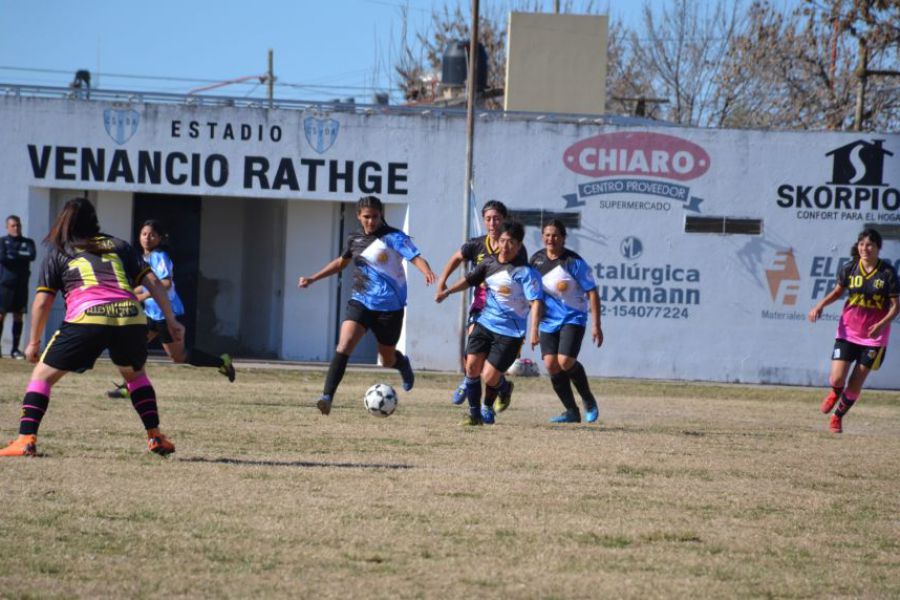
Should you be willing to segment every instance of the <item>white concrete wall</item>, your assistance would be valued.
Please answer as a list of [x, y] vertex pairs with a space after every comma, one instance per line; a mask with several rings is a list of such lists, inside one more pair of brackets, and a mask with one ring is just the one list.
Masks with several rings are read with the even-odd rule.
[[296, 288], [299, 276], [310, 276], [338, 256], [337, 220], [339, 205], [321, 202], [293, 202], [288, 204], [286, 212], [286, 227], [288, 234], [286, 240], [284, 278], [284, 311], [281, 354], [284, 359], [325, 361], [330, 359], [334, 349], [335, 321], [337, 317], [336, 296], [336, 278], [332, 277], [315, 283], [305, 289]]
[[[585, 348], [580, 358], [590, 373], [614, 376], [811, 384], [824, 382], [840, 303], [828, 308], [824, 322], [807, 324], [802, 316], [827, 291], [834, 268], [865, 223], [900, 226], [900, 134], [805, 133], [602, 127], [591, 124], [518, 121], [492, 117], [477, 121], [475, 151], [475, 188], [478, 204], [494, 197], [514, 208], [577, 213], [582, 227], [570, 232], [569, 244], [593, 266], [604, 297], [604, 348]], [[333, 278], [302, 292], [295, 287], [297, 276], [314, 272], [337, 255], [337, 207], [371, 191], [391, 206], [387, 219], [404, 225], [436, 272], [462, 242], [464, 122], [458, 118], [306, 111], [111, 104], [3, 96], [0, 100], [0, 212], [29, 215], [26, 231], [35, 238], [44, 237], [33, 215], [43, 212], [47, 193], [28, 190], [91, 191], [112, 222], [124, 222], [123, 204], [104, 194], [141, 192], [202, 195], [201, 273], [220, 288], [200, 309], [215, 313], [208, 334], [237, 341], [247, 314], [245, 242], [253, 221], [252, 198], [286, 199], [282, 357], [325, 360], [332, 354], [337, 314]], [[419, 368], [456, 369], [459, 304], [455, 298], [439, 307], [417, 271], [409, 268], [409, 302], [403, 346]], [[691, 215], [758, 218], [764, 223], [762, 236], [685, 234], [685, 219]], [[900, 388], [900, 369], [890, 368], [900, 354], [900, 334], [894, 333], [888, 351], [888, 365], [870, 378], [873, 386]], [[146, 171], [141, 182], [136, 164], [156, 153], [170, 168], [156, 180]], [[225, 126], [280, 133], [247, 141], [224, 136]], [[881, 254], [893, 262], [900, 259], [900, 241], [888, 239]], [[104, 166], [96, 176], [83, 156], [104, 151]], [[684, 290], [699, 292], [697, 302], [683, 302], [670, 296]], [[791, 251], [797, 272], [785, 272], [784, 255]], [[536, 230], [526, 236], [530, 253], [539, 248]], [[679, 200], [658, 195], [663, 189], [684, 195]], [[690, 270], [696, 282], [677, 279]], [[196, 136], [189, 135], [191, 120], [198, 123]], [[388, 187], [389, 171], [398, 175]], [[365, 164], [369, 177], [358, 177]]]

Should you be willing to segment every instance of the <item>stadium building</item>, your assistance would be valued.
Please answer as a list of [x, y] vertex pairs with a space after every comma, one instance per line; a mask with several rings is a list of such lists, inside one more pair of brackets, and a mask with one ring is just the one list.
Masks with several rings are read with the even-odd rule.
[[[552, 214], [570, 224], [568, 244], [592, 265], [603, 303], [604, 348], [583, 348], [581, 359], [591, 375], [823, 385], [840, 303], [827, 308], [822, 323], [808, 324], [805, 313], [833, 286], [835, 275], [861, 228], [872, 223], [886, 236], [882, 257], [898, 265], [900, 253], [900, 134], [799, 133], [678, 128], [611, 118], [488, 112], [477, 115], [474, 194], [478, 205], [493, 197], [506, 202], [527, 225], [526, 244], [530, 253], [541, 248], [538, 223]], [[348, 289], [336, 276], [299, 291], [296, 278], [312, 273], [339, 254], [344, 234], [356, 226], [353, 204], [360, 195], [375, 194], [388, 203], [387, 222], [408, 231], [437, 272], [463, 239], [464, 119], [461, 112], [447, 110], [280, 103], [271, 109], [242, 100], [107, 92], [0, 86], [0, 206], [4, 213], [22, 216], [25, 236], [42, 239], [62, 201], [83, 193], [96, 202], [105, 232], [134, 241], [140, 223], [151, 216], [169, 224], [177, 287], [188, 307], [188, 329], [197, 345], [246, 357], [322, 362], [331, 356]], [[410, 269], [407, 319], [400, 347], [420, 369], [457, 369], [459, 301], [437, 305], [416, 269]], [[900, 389], [900, 369], [885, 368], [869, 377], [873, 387]], [[374, 343], [368, 339], [353, 358], [364, 363], [376, 361]], [[896, 331], [887, 354], [888, 366], [900, 355]], [[62, 319], [59, 300], [48, 330]]]

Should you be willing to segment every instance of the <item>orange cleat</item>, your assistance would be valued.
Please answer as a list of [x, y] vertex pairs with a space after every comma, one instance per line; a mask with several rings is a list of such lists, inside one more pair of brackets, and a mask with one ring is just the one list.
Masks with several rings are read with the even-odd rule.
[[175, 446], [167, 437], [160, 432], [158, 428], [147, 430], [148, 438], [148, 448], [150, 452], [164, 456], [175, 452]]
[[36, 456], [36, 435], [19, 435], [16, 439], [12, 441], [4, 448], [0, 450], [0, 456], [8, 457], [19, 456]]
[[830, 420], [829, 429], [831, 433], [839, 434], [842, 433], [842, 418], [834, 413]]
[[832, 390], [825, 398], [822, 402], [820, 409], [823, 414], [829, 414], [840, 397]]

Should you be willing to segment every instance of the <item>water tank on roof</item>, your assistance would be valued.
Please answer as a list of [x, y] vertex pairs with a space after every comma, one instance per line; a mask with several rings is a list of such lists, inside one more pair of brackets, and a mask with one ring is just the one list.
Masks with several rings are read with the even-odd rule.
[[[468, 40], [457, 40], [450, 43], [442, 56], [442, 84], [446, 86], [465, 86], [468, 74], [467, 67], [467, 59], [469, 44]], [[477, 46], [477, 59], [476, 88], [479, 92], [485, 89], [487, 81], [487, 55], [484, 45], [480, 43]]]

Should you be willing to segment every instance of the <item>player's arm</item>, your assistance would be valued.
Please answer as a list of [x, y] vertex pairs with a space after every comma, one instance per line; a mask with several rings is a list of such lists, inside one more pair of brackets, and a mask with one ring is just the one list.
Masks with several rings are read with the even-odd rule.
[[146, 288], [152, 297], [163, 312], [169, 332], [175, 343], [182, 342], [184, 334], [184, 326], [178, 322], [172, 309], [168, 296], [167, 290], [152, 271], [148, 271], [142, 279], [140, 283]]
[[823, 309], [837, 300], [841, 297], [845, 289], [839, 282], [831, 292], [830, 292], [811, 309], [808, 314], [808, 319], [811, 323], [817, 321], [821, 316]]
[[878, 335], [886, 325], [892, 322], [895, 317], [900, 313], [900, 303], [897, 296], [889, 297], [890, 304], [888, 312], [881, 320], [871, 326], [868, 333], [869, 337], [874, 337]]
[[436, 293], [435, 300], [439, 304], [450, 295], [464, 290], [471, 286], [466, 278], [462, 278], [450, 286], [450, 287]]
[[341, 256], [331, 261], [318, 272], [308, 277], [301, 276], [298, 280], [298, 288], [305, 288], [318, 280], [326, 278], [339, 272], [348, 265], [351, 259]]
[[457, 250], [450, 258], [442, 271], [440, 276], [437, 281], [437, 292], [440, 292], [446, 289], [446, 283], [452, 273], [457, 269], [464, 259], [461, 250]]
[[435, 276], [428, 262], [420, 254], [410, 261], [424, 276], [426, 281], [426, 285], [431, 285], [435, 280]]
[[49, 317], [55, 297], [55, 292], [48, 290], [38, 290], [33, 301], [32, 306], [31, 326], [29, 334], [29, 341], [25, 350], [25, 355], [27, 360], [32, 363], [37, 363], [40, 355], [40, 347], [41, 339]]
[[539, 343], [539, 325], [543, 315], [544, 309], [544, 305], [543, 301], [539, 299], [531, 300], [530, 320], [531, 342], [531, 348], [534, 349]]
[[592, 339], [598, 347], [602, 346], [603, 340], [603, 336], [601, 320], [600, 298], [596, 288], [588, 291], [588, 298], [593, 320], [592, 333]]

